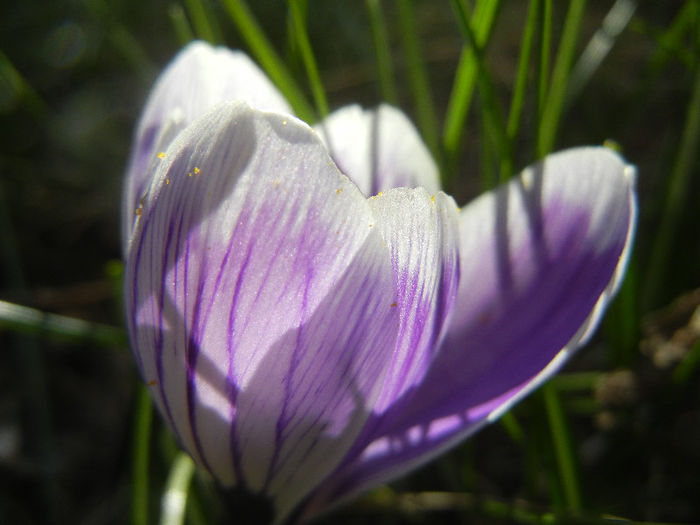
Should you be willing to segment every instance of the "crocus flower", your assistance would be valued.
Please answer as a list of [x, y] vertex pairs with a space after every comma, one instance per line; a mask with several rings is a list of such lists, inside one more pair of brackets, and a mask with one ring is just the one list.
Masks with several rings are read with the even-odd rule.
[[452, 198], [439, 191], [437, 169], [409, 120], [388, 105], [368, 112], [354, 106], [340, 110], [314, 129], [292, 116], [286, 104], [256, 67], [238, 54], [197, 43], [186, 48], [164, 72], [148, 102], [137, 132], [124, 201], [125, 299], [131, 342], [138, 365], [158, 408], [185, 450], [224, 487], [236, 487], [268, 500], [277, 524], [296, 516], [305, 519], [365, 489], [394, 478], [444, 452], [496, 418], [558, 370], [569, 356], [590, 337], [622, 279], [635, 225], [635, 169], [604, 147], [577, 148], [551, 155], [510, 182], [459, 210]]

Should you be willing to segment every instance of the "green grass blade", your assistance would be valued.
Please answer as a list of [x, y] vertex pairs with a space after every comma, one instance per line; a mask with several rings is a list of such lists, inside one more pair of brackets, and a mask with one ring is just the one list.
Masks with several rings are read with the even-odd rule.
[[650, 69], [652, 76], [657, 76], [671, 57], [675, 57], [683, 61], [688, 68], [692, 68], [697, 62], [697, 52], [687, 46], [684, 39], [688, 33], [699, 32], [697, 28], [700, 17], [700, 2], [696, 0], [688, 0], [680, 10], [676, 17], [666, 30], [653, 36], [658, 44], [650, 60]]
[[543, 157], [553, 149], [562, 114], [567, 87], [569, 74], [573, 60], [586, 1], [587, 0], [572, 0], [565, 20], [549, 91], [543, 111], [538, 140], [538, 156]]
[[541, 19], [539, 68], [538, 68], [537, 91], [537, 101], [538, 131], [541, 126], [543, 114], [547, 98], [549, 86], [551, 50], [552, 16], [552, 0], [539, 0], [542, 1]]
[[307, 33], [304, 12], [298, 0], [290, 0], [289, 5], [297, 43], [307, 74], [319, 117], [323, 119], [329, 112], [329, 108], [325, 92]]
[[243, 0], [223, 0], [224, 5], [234, 24], [260, 64], [287, 99], [297, 115], [303, 120], [313, 123], [316, 119], [315, 112], [294, 79], [285, 66], [266, 37], [253, 15]]
[[124, 331], [118, 328], [114, 327], [44, 312], [31, 308], [0, 300], [0, 326], [22, 332], [53, 336], [60, 338], [77, 340], [104, 345], [126, 345], [126, 339]]
[[571, 441], [568, 426], [558, 393], [554, 385], [547, 383], [542, 388], [548, 420], [556, 455], [560, 478], [564, 489], [564, 493], [569, 510], [576, 513], [582, 510], [581, 495], [577, 473], [577, 462]]
[[11, 110], [16, 103], [22, 103], [26, 108], [37, 120], [41, 120], [48, 112], [48, 106], [41, 97], [26, 80], [14, 66], [8, 57], [0, 50], [0, 111], [5, 112]]
[[175, 34], [179, 44], [183, 46], [195, 38], [194, 33], [190, 25], [183, 8], [180, 4], [171, 4], [168, 9], [168, 14]]
[[[292, 71], [300, 71], [305, 68], [299, 47], [299, 40], [296, 32], [294, 19], [291, 9], [287, 9], [287, 14], [285, 18], [286, 33], [285, 38], [285, 46], [283, 54], [285, 63], [288, 69]], [[297, 5], [302, 14], [303, 20], [307, 21], [308, 13], [308, 0], [298, 0]]]
[[122, 57], [128, 63], [132, 69], [142, 76], [144, 80], [151, 82], [158, 69], [151, 61], [144, 49], [125, 24], [114, 18], [114, 13], [109, 3], [104, 0], [83, 0], [82, 3], [96, 20], [96, 25], [104, 31], [110, 44]]
[[637, 2], [633, 0], [617, 0], [605, 17], [600, 28], [595, 33], [585, 48], [572, 70], [569, 78], [565, 104], [568, 105], [579, 96], [610, 51], [616, 42], [617, 38], [628, 25], [637, 8]]
[[204, 0], [184, 0], [197, 37], [212, 44], [217, 44], [222, 42], [221, 33], [215, 18], [212, 16], [204, 3]]
[[684, 385], [688, 383], [689, 379], [693, 377], [694, 373], [700, 365], [700, 340], [699, 338], [686, 354], [681, 362], [676, 367], [673, 371], [672, 378], [673, 382], [678, 385]]
[[[477, 75], [478, 69], [472, 47], [465, 47], [462, 51], [450, 97], [448, 103], [442, 138], [444, 150], [451, 164], [457, 163], [457, 156], [475, 86], [477, 82]], [[501, 4], [500, 0], [479, 0], [474, 9], [470, 23], [474, 30], [476, 42], [482, 50], [486, 47], [490, 38], [499, 8]]]
[[161, 514], [160, 525], [183, 525], [185, 520], [186, 512], [186, 503], [190, 485], [195, 469], [194, 463], [190, 457], [186, 454], [181, 452], [175, 458], [172, 464], [161, 501]]
[[521, 425], [520, 425], [515, 417], [512, 413], [512, 411], [508, 411], [500, 418], [500, 422], [511, 439], [516, 443], [520, 445], [524, 445], [525, 436], [524, 432]]
[[[36, 504], [42, 507], [43, 516], [47, 522], [55, 522], [57, 509], [60, 502], [60, 496], [56, 473], [56, 455], [54, 451], [53, 425], [51, 419], [51, 407], [47, 377], [46, 360], [36, 337], [19, 335], [15, 337], [3, 339], [5, 366], [11, 367], [12, 374], [19, 387], [18, 405], [22, 413], [21, 423], [22, 441], [22, 458], [36, 467]], [[26, 294], [25, 278], [13, 222], [11, 218], [3, 184], [0, 177], [0, 283], [22, 296]], [[11, 304], [1, 301], [0, 306]]]
[[528, 72], [534, 43], [534, 39], [538, 25], [539, 12], [541, 0], [530, 0], [526, 22], [521, 42], [521, 50], [518, 63], [518, 68], [513, 90], [507, 124], [507, 135], [512, 145], [517, 139], [526, 92]]
[[366, 0], [367, 10], [375, 49], [375, 53], [380, 89], [380, 93], [383, 100], [394, 105], [398, 105], [398, 94], [394, 79], [394, 75], [387, 29], [381, 5], [380, 0]]
[[414, 0], [397, 0], [396, 4], [402, 44], [406, 62], [409, 82], [415, 104], [418, 126], [427, 145], [436, 159], [440, 159], [438, 144], [438, 129], [437, 120], [425, 63], [421, 53], [414, 11]]
[[487, 129], [495, 148], [495, 158], [500, 160], [500, 173], [499, 182], [509, 178], [512, 167], [511, 146], [503, 122], [503, 118], [495, 96], [495, 91], [491, 82], [490, 75], [484, 63], [483, 54], [472, 29], [463, 4], [461, 0], [451, 0], [452, 7], [457, 16], [458, 22], [463, 36], [472, 50], [477, 70], [477, 79], [482, 102], [482, 116], [487, 120]]
[[606, 314], [603, 323], [605, 338], [609, 345], [609, 356], [610, 364], [614, 367], [625, 367], [633, 365], [638, 353], [638, 345], [640, 329], [639, 323], [640, 317], [638, 295], [639, 286], [638, 277], [638, 267], [634, 256], [630, 262], [625, 276], [625, 280], [616, 297]]
[[[687, 110], [686, 119], [680, 142], [680, 145], [670, 177], [670, 181], [665, 199], [663, 215], [654, 240], [653, 249], [646, 279], [646, 288], [644, 296], [644, 306], [648, 308], [654, 305], [660, 294], [667, 276], [669, 256], [686, 202], [686, 198], [689, 192], [692, 174], [697, 170], [698, 149], [700, 148], [700, 66], [695, 71], [692, 91]], [[698, 202], [693, 202], [694, 207]]]
[[131, 525], [148, 525], [151, 521], [149, 517], [149, 483], [150, 461], [150, 447], [153, 409], [151, 400], [148, 390], [140, 384], [138, 388], [134, 418], [134, 426], [132, 452], [131, 508]]
[[604, 374], [602, 372], [594, 371], [584, 372], [560, 374], [553, 376], [550, 382], [555, 388], [556, 392], [569, 392], [588, 391], [592, 390]]

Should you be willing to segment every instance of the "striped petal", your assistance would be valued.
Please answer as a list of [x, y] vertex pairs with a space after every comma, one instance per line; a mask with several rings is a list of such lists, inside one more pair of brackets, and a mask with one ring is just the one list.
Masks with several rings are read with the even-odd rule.
[[411, 395], [397, 400], [384, 419], [392, 424], [383, 426], [359, 455], [346, 458], [343, 466], [310, 504], [309, 513], [365, 488], [399, 475], [431, 459], [497, 417], [559, 369], [567, 358], [588, 339], [620, 284], [636, 225], [635, 169], [604, 148], [582, 148], [551, 155], [543, 163], [524, 171], [520, 178], [494, 192], [484, 195], [462, 210], [460, 228], [460, 277], [458, 297], [446, 339], [426, 376]]
[[459, 214], [453, 199], [441, 192], [432, 196], [423, 188], [412, 189], [397, 188], [370, 198], [370, 205], [374, 213], [377, 228], [390, 253], [396, 286], [396, 297], [392, 304], [399, 312], [398, 338], [382, 389], [382, 394], [374, 408], [375, 415], [383, 414], [399, 398], [421, 381], [429, 368], [443, 335], [456, 298], [459, 275], [458, 241]]
[[228, 100], [241, 100], [258, 109], [291, 114], [291, 109], [282, 96], [260, 69], [244, 53], [220, 47], [215, 48], [201, 41], [195, 41], [184, 48], [162, 72], [150, 94], [137, 128], [127, 174], [123, 205], [122, 236], [124, 243], [129, 239], [135, 218], [134, 213], [158, 162], [157, 154], [164, 152], [179, 132], [218, 103]]
[[278, 516], [284, 516], [340, 462], [369, 417], [396, 341], [399, 313], [389, 306], [397, 295], [389, 252], [375, 227], [372, 208], [352, 183], [336, 169], [314, 131], [293, 117], [260, 113], [245, 105], [226, 103], [196, 121], [183, 131], [167, 150], [148, 191], [135, 228], [126, 267], [125, 298], [132, 345], [144, 377], [159, 408], [185, 448], [224, 485], [241, 484], [274, 500]]
[[341, 171], [351, 178], [365, 195], [375, 195], [379, 192], [398, 187], [422, 187], [433, 194], [441, 190], [437, 167], [414, 126], [399, 109], [383, 104], [373, 110], [364, 110], [358, 105], [347, 106], [336, 111], [315, 127], [327, 145], [332, 156]]

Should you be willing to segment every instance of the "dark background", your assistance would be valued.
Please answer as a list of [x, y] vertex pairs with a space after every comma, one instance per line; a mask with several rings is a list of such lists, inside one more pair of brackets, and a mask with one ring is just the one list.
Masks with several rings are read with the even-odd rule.
[[[678, 214], [670, 248], [663, 262], [661, 286], [649, 291], [649, 268], [660, 224], [670, 207], [665, 203], [698, 73], [700, 21], [677, 44], [664, 39], [685, 2], [643, 2], [606, 59], [563, 117], [556, 148], [616, 140], [628, 160], [638, 166], [641, 210], [637, 244], [626, 288], [628, 307], [614, 306], [598, 338], [567, 367], [567, 372], [600, 371], [587, 386], [569, 392], [562, 381], [562, 393], [576, 452], [587, 515], [613, 514], [640, 521], [700, 522], [700, 404], [696, 353], [700, 322], [698, 313], [700, 253], [697, 149], [691, 152], [691, 178], [671, 212]], [[83, 0], [48, 2], [3, 2], [0, 15], [0, 299], [90, 321], [121, 326], [119, 221], [122, 178], [136, 120], [155, 76], [180, 47], [169, 14], [186, 6], [165, 2]], [[25, 334], [0, 326], [0, 523], [54, 523], [109, 524], [129, 521], [132, 434], [137, 376], [127, 345], [62, 340], [43, 334]], [[557, 483], [547, 475], [556, 470], [542, 398], [537, 394], [514, 410], [525, 433], [522, 442], [515, 442], [500, 423], [492, 426], [452, 453], [393, 485], [339, 510], [324, 523], [509, 523], [520, 507], [537, 516], [558, 508]], [[309, 0], [308, 29], [332, 109], [354, 101], [370, 107], [380, 101], [373, 47], [364, 2]], [[428, 67], [438, 119], [442, 122], [463, 40], [448, 2], [415, 1], [422, 52]], [[506, 109], [515, 77], [527, 2], [504, 1], [485, 57], [501, 102]], [[482, 131], [478, 97], [464, 133], [462, 157], [450, 191], [461, 204], [478, 194]], [[266, 33], [301, 85], [306, 86], [303, 64], [287, 39], [288, 14], [285, 2], [249, 2]], [[393, 2], [383, 2], [403, 109], [414, 117]], [[153, 431], [153, 509], [174, 448], [158, 420]], [[450, 511], [412, 505], [401, 494], [424, 491], [459, 492], [465, 497], [445, 505]], [[591, 1], [587, 6], [578, 48], [584, 48], [613, 2]], [[532, 103], [527, 104], [516, 156], [519, 168], [533, 161]], [[233, 48], [247, 49], [221, 5], [206, 3], [219, 23], [223, 42]], [[554, 2], [554, 44], [565, 13], [564, 3]], [[620, 336], [620, 318], [634, 325]]]

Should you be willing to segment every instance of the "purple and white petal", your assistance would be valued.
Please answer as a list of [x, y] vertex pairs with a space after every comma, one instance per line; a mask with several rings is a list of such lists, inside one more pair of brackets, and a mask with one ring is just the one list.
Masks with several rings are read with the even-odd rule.
[[548, 156], [543, 163], [528, 169], [508, 185], [483, 196], [462, 210], [460, 229], [460, 287], [447, 336], [424, 381], [413, 394], [397, 400], [384, 418], [394, 418], [389, 429], [385, 425], [361, 454], [345, 460], [344, 466], [318, 493], [308, 512], [401, 474], [433, 458], [498, 416], [557, 371], [573, 352], [588, 339], [619, 286], [627, 262], [636, 223], [635, 170], [614, 153], [604, 148], [579, 148]]
[[434, 194], [440, 190], [439, 172], [436, 165], [414, 126], [405, 115], [398, 109], [383, 103], [376, 109], [364, 110], [358, 105], [350, 105], [335, 111], [323, 121], [315, 126], [316, 131], [321, 135], [339, 169], [353, 180], [367, 197], [395, 187], [422, 187]]
[[149, 96], [137, 128], [127, 173], [123, 204], [122, 233], [123, 242], [128, 241], [135, 220], [134, 213], [159, 160], [157, 155], [165, 151], [179, 132], [218, 103], [229, 100], [241, 100], [260, 110], [292, 114], [291, 109], [283, 97], [261, 70], [248, 56], [239, 51], [232, 51], [222, 47], [213, 47], [204, 42], [194, 41], [182, 49], [160, 75]]
[[370, 414], [395, 343], [399, 314], [390, 305], [396, 293], [389, 251], [375, 228], [373, 210], [354, 184], [337, 170], [315, 132], [295, 118], [255, 111], [244, 104], [224, 103], [187, 127], [168, 148], [146, 194], [128, 252], [125, 297], [130, 334], [139, 366], [156, 402], [184, 448], [225, 486], [243, 482], [249, 490], [271, 495], [281, 517], [337, 466]]
[[375, 217], [376, 227], [389, 250], [396, 283], [396, 295], [391, 306], [399, 311], [399, 328], [396, 346], [384, 383], [381, 396], [374, 408], [375, 416], [380, 416], [399, 398], [421, 381], [429, 368], [444, 334], [448, 319], [455, 302], [459, 280], [459, 212], [452, 198], [441, 192], [433, 196], [423, 188], [396, 188], [370, 198], [369, 202]]

